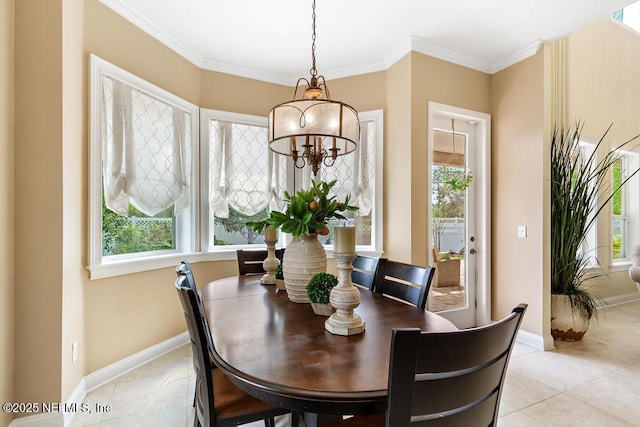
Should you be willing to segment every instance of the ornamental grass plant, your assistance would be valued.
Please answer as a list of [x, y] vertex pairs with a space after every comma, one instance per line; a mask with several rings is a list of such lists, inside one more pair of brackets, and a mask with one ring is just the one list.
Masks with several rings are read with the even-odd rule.
[[580, 144], [583, 123], [577, 122], [566, 130], [555, 128], [552, 135], [551, 146], [551, 292], [568, 296], [574, 314], [580, 314], [587, 319], [592, 319], [599, 298], [585, 286], [587, 280], [603, 275], [596, 270], [603, 271], [588, 250], [584, 250], [583, 245], [599, 214], [622, 186], [638, 173], [638, 169], [625, 171], [625, 178], [616, 186], [611, 185], [612, 168], [620, 157], [619, 150], [634, 148], [628, 146], [634, 141], [638, 139], [638, 135], [627, 141], [614, 150], [604, 149], [605, 138], [610, 130], [611, 125], [597, 143], [591, 153], [581, 153]]

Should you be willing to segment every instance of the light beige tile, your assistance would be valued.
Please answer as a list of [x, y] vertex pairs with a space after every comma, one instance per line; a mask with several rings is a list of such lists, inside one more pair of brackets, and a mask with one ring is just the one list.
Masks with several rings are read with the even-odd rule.
[[640, 364], [628, 369], [622, 369], [611, 374], [602, 377], [589, 383], [577, 387], [567, 392], [568, 396], [632, 423], [640, 423]]
[[521, 411], [518, 411], [498, 419], [497, 427], [543, 427], [547, 425], [529, 416]]
[[509, 405], [513, 410], [517, 411], [556, 395], [560, 394], [560, 391], [538, 380], [533, 376], [529, 375], [526, 369], [519, 369], [519, 367], [509, 365], [501, 397], [501, 402]]
[[631, 427], [635, 425], [613, 415], [581, 401], [573, 398], [565, 394], [561, 394], [524, 409], [522, 412], [538, 421], [550, 426], [603, 427]]

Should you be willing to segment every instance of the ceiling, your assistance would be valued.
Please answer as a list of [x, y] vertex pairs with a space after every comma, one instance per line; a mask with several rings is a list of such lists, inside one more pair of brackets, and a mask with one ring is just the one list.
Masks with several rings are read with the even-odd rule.
[[[316, 70], [328, 79], [354, 75], [386, 69], [411, 50], [492, 74], [535, 53], [542, 42], [557, 39], [605, 17], [635, 0], [317, 0], [316, 47]], [[292, 86], [299, 76], [308, 77], [311, 66], [311, 0], [99, 0], [106, 5], [201, 68]]]

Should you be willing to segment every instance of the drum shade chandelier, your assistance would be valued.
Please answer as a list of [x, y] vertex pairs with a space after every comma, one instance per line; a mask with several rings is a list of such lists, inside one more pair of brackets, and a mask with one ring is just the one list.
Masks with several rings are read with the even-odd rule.
[[[332, 167], [337, 157], [353, 152], [356, 148], [360, 135], [360, 125], [357, 111], [352, 107], [342, 102], [331, 99], [329, 89], [323, 76], [317, 74], [315, 52], [316, 26], [315, 0], [312, 1], [312, 64], [309, 81], [303, 77], [299, 78], [296, 84], [292, 100], [275, 106], [269, 111], [268, 136], [270, 149], [277, 153], [292, 157], [296, 168], [302, 168], [309, 164], [316, 176], [321, 164]], [[296, 99], [299, 88], [302, 88], [300, 98]]]

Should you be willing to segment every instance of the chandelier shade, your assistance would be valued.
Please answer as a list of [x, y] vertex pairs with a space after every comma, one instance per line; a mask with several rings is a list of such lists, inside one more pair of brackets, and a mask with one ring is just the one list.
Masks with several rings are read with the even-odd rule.
[[318, 153], [322, 151], [324, 155], [333, 158], [353, 152], [359, 140], [360, 128], [357, 112], [352, 107], [339, 101], [324, 99], [303, 100], [294, 100], [280, 104], [272, 108], [269, 114], [269, 142], [271, 150], [277, 153], [289, 156], [302, 155], [310, 150]]

